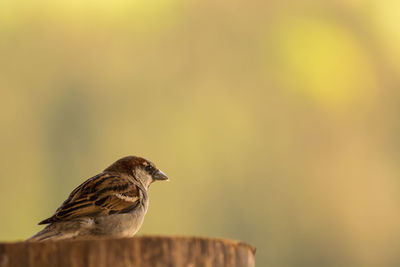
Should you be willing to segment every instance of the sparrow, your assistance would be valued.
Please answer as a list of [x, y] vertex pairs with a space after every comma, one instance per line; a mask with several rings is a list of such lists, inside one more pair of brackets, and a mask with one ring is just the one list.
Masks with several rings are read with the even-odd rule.
[[127, 156], [116, 161], [102, 172], [89, 179], [84, 182], [71, 192], [69, 196], [56, 211], [53, 216], [40, 222], [39, 225], [48, 224], [44, 229], [25, 241], [34, 241], [57, 240], [70, 238], [75, 239], [82, 239], [96, 237], [130, 237], [134, 236], [141, 226], [148, 208], [149, 203], [148, 190], [151, 183], [161, 180], [168, 180], [168, 177], [151, 162], [143, 158], [135, 156]]

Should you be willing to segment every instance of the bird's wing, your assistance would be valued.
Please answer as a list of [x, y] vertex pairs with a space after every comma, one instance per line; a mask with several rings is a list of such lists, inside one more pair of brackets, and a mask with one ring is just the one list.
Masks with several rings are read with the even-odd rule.
[[143, 198], [144, 191], [139, 184], [136, 184], [126, 178], [108, 173], [102, 173], [91, 178], [83, 183], [74, 190], [72, 192], [68, 198], [57, 210], [53, 216], [39, 223], [40, 224], [45, 224], [60, 221], [65, 221], [85, 217], [94, 217], [108, 215], [118, 213], [125, 213], [134, 209], [139, 205]]

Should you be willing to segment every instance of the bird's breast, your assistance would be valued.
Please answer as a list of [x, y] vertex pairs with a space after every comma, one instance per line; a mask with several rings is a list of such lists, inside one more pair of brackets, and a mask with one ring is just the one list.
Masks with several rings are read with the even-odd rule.
[[117, 237], [130, 237], [134, 236], [141, 226], [143, 222], [145, 215], [147, 211], [147, 204], [141, 205], [136, 209], [128, 213], [120, 214], [116, 214], [95, 218], [93, 233], [97, 235], [108, 235]]

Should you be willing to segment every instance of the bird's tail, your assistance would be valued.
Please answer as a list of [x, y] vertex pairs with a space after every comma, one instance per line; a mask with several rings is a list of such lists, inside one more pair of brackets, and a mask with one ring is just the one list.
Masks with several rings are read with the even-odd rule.
[[60, 239], [61, 235], [61, 233], [52, 227], [51, 226], [53, 225], [47, 225], [44, 229], [39, 232], [26, 240], [24, 240], [28, 242], [35, 241], [43, 241], [53, 239], [53, 240], [58, 239]]

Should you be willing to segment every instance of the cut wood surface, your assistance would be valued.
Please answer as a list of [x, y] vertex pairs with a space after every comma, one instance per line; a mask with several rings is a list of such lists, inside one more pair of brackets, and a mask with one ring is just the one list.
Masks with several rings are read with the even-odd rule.
[[142, 236], [141, 237], [114, 239], [68, 240], [40, 242], [28, 242], [0, 243], [0, 267], [44, 267], [48, 266], [55, 267], [88, 267], [104, 267], [108, 266], [123, 267], [162, 267], [166, 266], [181, 267], [209, 267], [213, 266], [240, 267], [255, 267], [255, 248], [245, 243], [226, 239], [208, 238], [161, 236]]

